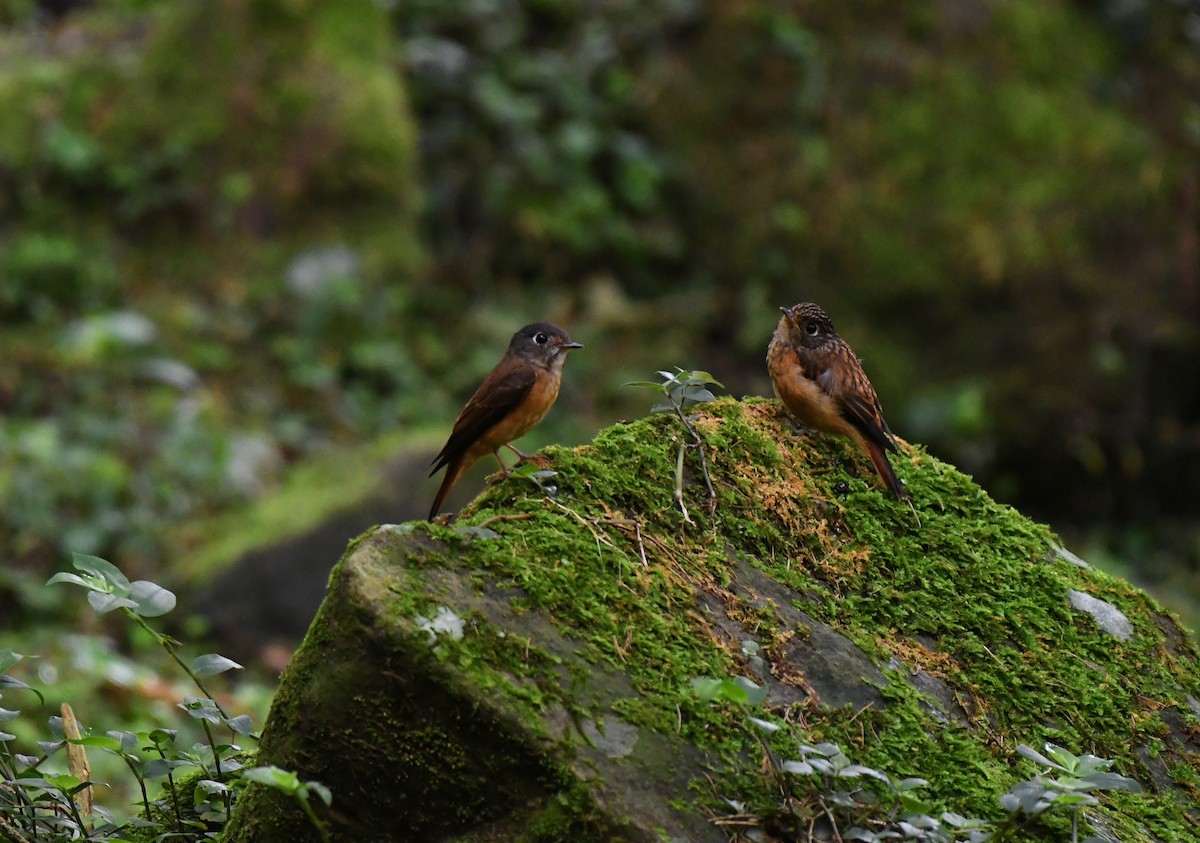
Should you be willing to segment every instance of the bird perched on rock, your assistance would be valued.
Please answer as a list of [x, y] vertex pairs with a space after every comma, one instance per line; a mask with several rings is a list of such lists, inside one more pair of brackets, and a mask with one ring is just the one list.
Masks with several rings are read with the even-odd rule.
[[868, 455], [880, 477], [897, 498], [907, 497], [885, 453], [899, 451], [883, 415], [877, 395], [852, 349], [837, 333], [829, 316], [817, 304], [801, 303], [789, 308], [780, 308], [783, 314], [768, 348], [767, 364], [776, 395], [795, 418], [820, 430], [850, 438]]
[[551, 323], [540, 322], [525, 326], [514, 334], [504, 357], [487, 376], [458, 415], [448, 441], [434, 460], [430, 477], [445, 466], [446, 474], [433, 502], [429, 517], [431, 521], [440, 510], [446, 496], [460, 476], [481, 457], [489, 452], [495, 455], [506, 477], [509, 471], [499, 456], [499, 447], [506, 446], [522, 460], [530, 459], [510, 444], [539, 423], [557, 398], [567, 351], [584, 347], [572, 341], [564, 329]]

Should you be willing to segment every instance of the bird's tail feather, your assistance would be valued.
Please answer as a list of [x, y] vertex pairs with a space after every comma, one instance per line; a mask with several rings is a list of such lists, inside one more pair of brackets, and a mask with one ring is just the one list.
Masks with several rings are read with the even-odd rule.
[[446, 497], [456, 482], [468, 466], [465, 460], [461, 458], [449, 462], [443, 480], [435, 497], [429, 515], [429, 520], [433, 520], [440, 511]]
[[866, 450], [878, 474], [893, 494], [899, 499], [906, 499], [907, 495], [901, 483], [897, 477], [891, 465], [883, 448], [876, 443], [868, 440], [866, 444]]

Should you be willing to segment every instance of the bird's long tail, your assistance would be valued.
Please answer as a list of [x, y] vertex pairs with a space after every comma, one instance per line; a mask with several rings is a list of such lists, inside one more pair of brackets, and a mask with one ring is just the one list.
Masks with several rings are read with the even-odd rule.
[[897, 498], [902, 500], [908, 498], [906, 493], [887, 457], [886, 453], [880, 445], [872, 441], [864, 439], [863, 445], [875, 468], [880, 477], [895, 496]]
[[432, 505], [429, 516], [430, 522], [439, 513], [446, 497], [454, 485], [470, 464], [467, 460], [461, 456], [449, 462], [446, 467], [446, 472]]

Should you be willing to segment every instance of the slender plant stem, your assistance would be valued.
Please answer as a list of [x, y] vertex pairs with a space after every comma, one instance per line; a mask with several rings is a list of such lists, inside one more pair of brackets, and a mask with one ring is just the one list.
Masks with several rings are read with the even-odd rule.
[[[23, 788], [15, 787], [11, 791], [20, 805], [21, 813], [28, 816], [30, 827], [32, 831], [34, 840], [38, 839], [37, 829], [36, 810], [32, 803], [25, 794]], [[3, 766], [6, 780], [17, 779], [16, 769], [12, 755], [7, 743], [3, 743], [4, 755], [7, 759]]]
[[69, 807], [72, 818], [75, 822], [79, 833], [86, 837], [88, 833], [86, 829], [82, 816], [80, 813], [73, 794], [59, 789], [59, 793], [63, 796], [64, 800]]
[[689, 524], [693, 524], [683, 498], [683, 471], [684, 455], [688, 444], [681, 441], [678, 453], [676, 469], [676, 482], [674, 496], [677, 503], [681, 511], [685, 522]]
[[122, 751], [119, 756], [127, 765], [137, 781], [140, 789], [145, 812], [145, 819], [150, 820], [150, 805], [144, 779], [140, 773], [132, 758]]
[[[173, 809], [176, 820], [176, 827], [180, 834], [184, 832], [181, 810], [179, 804], [177, 788], [174, 779], [172, 769], [168, 767], [166, 776]], [[163, 760], [167, 760], [166, 754], [159, 746], [157, 749], [158, 753]]]
[[214, 696], [205, 686], [202, 680], [182, 658], [178, 653], [170, 639], [151, 627], [140, 614], [128, 608], [124, 608], [125, 613], [152, 636], [168, 653], [179, 666], [191, 679], [204, 696], [213, 702], [217, 709], [224, 719], [230, 719], [229, 715]]
[[206, 720], [200, 719], [201, 725], [205, 733], [214, 754], [214, 763], [217, 781], [221, 779], [223, 774], [217, 744], [213, 735], [211, 728]]
[[[684, 399], [676, 401], [670, 390], [664, 387], [664, 391], [676, 415], [692, 438], [692, 446], [698, 450], [701, 464], [701, 473], [709, 495], [709, 514], [715, 511], [716, 503], [716, 494], [711, 482], [707, 467], [706, 457], [702, 438], [683, 412], [682, 404]], [[683, 505], [682, 496], [682, 483], [683, 447], [681, 446], [677, 464], [677, 475], [676, 498], [683, 510], [685, 520], [689, 523], [693, 523]]]
[[296, 794], [303, 810], [313, 825], [317, 830], [323, 843], [330, 843], [330, 836], [325, 824], [316, 814], [311, 805], [311, 801], [306, 794]]
[[843, 839], [834, 816], [824, 799], [818, 799], [823, 811], [830, 822], [835, 840], [839, 843], [844, 843]]

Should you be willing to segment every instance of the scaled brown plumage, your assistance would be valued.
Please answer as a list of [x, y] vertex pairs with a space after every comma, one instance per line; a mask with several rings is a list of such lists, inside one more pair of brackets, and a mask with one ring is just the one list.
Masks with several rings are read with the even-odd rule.
[[899, 452], [883, 414], [879, 400], [857, 357], [849, 346], [837, 333], [828, 315], [817, 304], [801, 303], [789, 308], [779, 308], [783, 313], [768, 349], [767, 364], [776, 395], [795, 418], [820, 430], [850, 438], [868, 455], [880, 477], [897, 498], [907, 497], [886, 456], [886, 452]]

